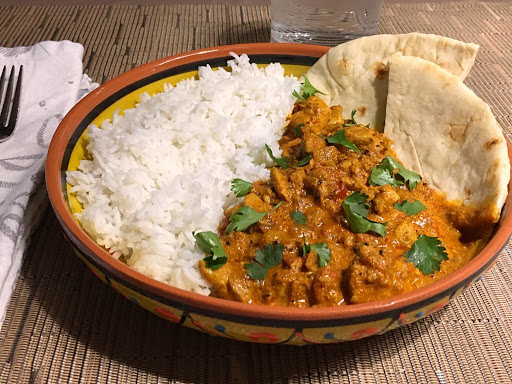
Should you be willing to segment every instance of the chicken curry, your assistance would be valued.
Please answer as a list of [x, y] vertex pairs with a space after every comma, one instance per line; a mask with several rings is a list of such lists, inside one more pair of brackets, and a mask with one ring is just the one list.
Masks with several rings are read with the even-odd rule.
[[469, 262], [494, 224], [483, 220], [474, 220], [475, 214], [471, 209], [446, 200], [443, 195], [427, 185], [419, 175], [406, 169], [399, 161], [391, 148], [392, 141], [383, 134], [357, 123], [354, 119], [343, 119], [341, 106], [328, 107], [320, 98], [312, 96], [296, 103], [283, 136], [279, 142], [283, 158], [276, 158], [268, 146], [268, 152], [276, 164], [270, 170], [270, 179], [250, 183], [235, 178], [232, 190], [244, 199], [242, 203], [226, 211], [224, 220], [219, 227], [219, 236], [210, 232], [194, 234], [199, 248], [208, 255], [199, 265], [200, 273], [212, 285], [212, 295], [241, 302], [294, 307], [336, 306], [368, 302], [387, 298], [416, 289], [446, 276]]

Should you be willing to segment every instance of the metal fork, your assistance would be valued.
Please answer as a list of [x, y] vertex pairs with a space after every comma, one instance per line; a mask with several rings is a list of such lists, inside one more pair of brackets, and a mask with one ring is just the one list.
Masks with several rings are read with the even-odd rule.
[[20, 66], [18, 77], [14, 91], [14, 95], [12, 97], [15, 77], [15, 66], [12, 66], [8, 81], [7, 88], [3, 102], [2, 103], [1, 96], [2, 98], [5, 83], [6, 67], [4, 65], [0, 79], [0, 105], [2, 108], [0, 114], [0, 142], [8, 140], [12, 135], [15, 129], [18, 119], [19, 109], [21, 94], [22, 77], [23, 71], [23, 66]]

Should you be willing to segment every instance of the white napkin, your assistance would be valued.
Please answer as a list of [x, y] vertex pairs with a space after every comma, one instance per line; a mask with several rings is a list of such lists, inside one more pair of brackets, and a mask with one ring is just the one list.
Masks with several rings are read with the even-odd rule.
[[30, 47], [0, 48], [0, 70], [6, 64], [8, 75], [12, 65], [24, 67], [19, 121], [13, 137], [0, 144], [0, 328], [5, 317], [5, 312], [21, 267], [23, 256], [30, 237], [48, 203], [47, 194], [44, 182], [44, 166], [48, 147], [54, 132], [63, 117], [79, 99], [97, 86], [82, 70], [83, 47], [79, 44], [68, 41], [55, 42], [47, 40]]

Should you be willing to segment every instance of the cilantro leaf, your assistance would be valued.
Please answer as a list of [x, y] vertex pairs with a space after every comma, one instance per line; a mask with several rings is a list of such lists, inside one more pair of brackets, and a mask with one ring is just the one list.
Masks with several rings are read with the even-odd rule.
[[[414, 189], [422, 178], [416, 173], [408, 170], [401, 164], [391, 156], [388, 156], [382, 160], [380, 164], [373, 168], [370, 175], [369, 183], [374, 186], [377, 185], [381, 186], [384, 185], [389, 184], [395, 187], [407, 183], [410, 191]], [[397, 175], [401, 177], [397, 180]], [[398, 169], [397, 173], [393, 172]]]
[[324, 242], [309, 245], [304, 238], [304, 242], [302, 250], [303, 252], [303, 256], [309, 254], [312, 250], [316, 252], [318, 256], [318, 264], [320, 268], [326, 266], [330, 260], [331, 251]]
[[252, 264], [245, 263], [244, 266], [246, 268], [247, 272], [246, 272], [249, 277], [255, 280], [261, 280], [265, 279], [266, 275], [268, 269], [264, 266], [256, 262]]
[[282, 204], [283, 203], [281, 200], [280, 202], [276, 204], [273, 208], [273, 210], [277, 210]]
[[206, 267], [212, 269], [212, 270], [216, 270], [223, 266], [227, 262], [227, 258], [228, 257], [224, 258], [223, 257], [214, 259], [214, 256], [204, 257], [205, 265]]
[[379, 168], [379, 166], [373, 168], [370, 175], [370, 185], [378, 185], [380, 186], [388, 184], [394, 186], [392, 187], [397, 187], [397, 183], [394, 177], [393, 172], [383, 168]]
[[357, 123], [354, 118], [355, 114], [356, 114], [356, 110], [355, 109], [351, 111], [351, 120], [354, 124], [358, 124]]
[[349, 196], [343, 201], [342, 206], [346, 215], [347, 221], [351, 230], [356, 233], [365, 233], [371, 231], [376, 233], [383, 237], [386, 235], [386, 227], [387, 223], [382, 223], [374, 222], [366, 218], [369, 212], [369, 206], [365, 203], [368, 197], [366, 194], [356, 191]]
[[399, 210], [405, 212], [408, 216], [415, 215], [422, 211], [426, 210], [426, 208], [419, 200], [415, 200], [413, 203], [407, 200], [400, 204], [398, 203], [394, 203], [394, 207]]
[[218, 237], [218, 235], [210, 231], [204, 231], [206, 232], [193, 233], [196, 243], [200, 250], [206, 254], [214, 254], [214, 250], [219, 250], [215, 256], [216, 257], [227, 257], [222, 247], [222, 245]]
[[401, 165], [400, 166], [398, 174], [403, 177], [404, 181], [408, 184], [409, 188], [409, 190], [413, 190], [417, 185], [420, 181], [421, 179], [420, 175], [414, 172], [410, 171], [406, 169]]
[[317, 93], [319, 93], [323, 95], [327, 95], [326, 94], [320, 91], [313, 86], [305, 75], [304, 78], [304, 82], [301, 87], [300, 89], [300, 93], [299, 94], [296, 90], [291, 94], [296, 97], [299, 100], [303, 101], [316, 94]]
[[305, 225], [306, 223], [307, 218], [306, 215], [299, 210], [296, 210], [290, 214], [291, 218], [295, 221], [296, 224], [301, 225]]
[[328, 143], [333, 144], [340, 144], [354, 151], [358, 154], [361, 154], [360, 150], [358, 149], [356, 145], [351, 142], [346, 138], [344, 129], [340, 129], [342, 130], [337, 131], [335, 135], [331, 136], [326, 139]]
[[277, 158], [273, 155], [272, 151], [268, 145], [266, 143], [265, 145], [267, 152], [273, 161], [279, 166], [283, 169], [287, 169], [289, 166], [288, 164], [290, 160], [289, 159], [285, 157], [281, 158]]
[[303, 236], [304, 241], [303, 248], [302, 247], [303, 255], [303, 256], [308, 254], [311, 250], [311, 246], [307, 243], [307, 241]]
[[243, 206], [234, 213], [230, 218], [230, 223], [226, 229], [226, 233], [232, 232], [233, 230], [242, 231], [246, 230], [251, 225], [256, 223], [260, 220], [267, 215], [268, 212], [264, 212], [260, 213], [256, 211], [250, 206]]
[[236, 178], [231, 181], [231, 191], [238, 197], [242, 197], [249, 193], [251, 191], [252, 187], [252, 183], [243, 180], [239, 178]]
[[351, 205], [360, 204], [366, 202], [366, 201], [368, 197], [366, 194], [359, 192], [361, 191], [357, 191], [346, 197], [346, 198], [344, 202]]
[[358, 125], [358, 123], [356, 122], [354, 117], [356, 113], [356, 110], [352, 110], [351, 113], [351, 118], [348, 123], [344, 123], [343, 126], [346, 127], [350, 127]]
[[270, 244], [257, 251], [256, 250], [255, 261], [253, 264], [245, 264], [244, 266], [247, 270], [247, 275], [251, 278], [260, 280], [265, 279], [266, 274], [269, 269], [273, 267], [281, 264], [282, 260], [282, 256], [284, 249], [284, 245], [277, 243], [273, 244]]
[[318, 256], [318, 264], [320, 268], [324, 267], [325, 266], [329, 263], [330, 259], [331, 252], [330, 250], [324, 242], [320, 242], [322, 243], [311, 244], [310, 249], [316, 252]]
[[411, 262], [424, 274], [432, 274], [436, 271], [439, 271], [441, 262], [448, 259], [445, 247], [441, 246], [441, 241], [436, 237], [431, 237], [424, 235], [420, 235], [411, 249], [404, 254], [407, 262]]
[[305, 123], [300, 123], [302, 124], [298, 124], [294, 129], [294, 137], [298, 137], [300, 134], [300, 130], [304, 124]]
[[210, 231], [195, 233], [193, 231], [193, 235], [196, 241], [196, 245], [200, 248], [200, 250], [210, 256], [203, 259], [206, 263], [206, 267], [214, 270], [218, 269], [227, 262], [227, 256], [218, 237], [218, 235]]
[[313, 157], [313, 155], [312, 154], [308, 154], [308, 155], [298, 162], [297, 166], [295, 167], [301, 167], [307, 165]]

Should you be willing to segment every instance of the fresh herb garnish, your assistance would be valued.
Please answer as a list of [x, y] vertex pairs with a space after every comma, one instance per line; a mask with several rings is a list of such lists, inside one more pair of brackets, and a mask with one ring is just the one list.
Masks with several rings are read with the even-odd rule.
[[223, 266], [227, 262], [227, 258], [215, 258], [214, 256], [204, 257], [205, 265], [206, 267], [212, 269], [212, 270], [216, 270]]
[[346, 119], [350, 122], [342, 124], [345, 127], [350, 127], [358, 125], [358, 124], [355, 120], [355, 118], [356, 110], [352, 110], [351, 114], [351, 118], [350, 120]]
[[290, 160], [289, 159], [285, 157], [281, 158], [277, 158], [273, 155], [272, 151], [268, 145], [266, 143], [265, 145], [267, 152], [273, 161], [279, 166], [283, 169], [287, 169], [289, 166], [288, 164]]
[[310, 245], [310, 249], [316, 252], [318, 256], [318, 266], [321, 268], [325, 266], [329, 263], [330, 259], [331, 252], [330, 250], [324, 242], [320, 242], [322, 243], [318, 243]]
[[304, 256], [310, 253], [312, 250], [316, 252], [318, 256], [318, 264], [320, 268], [326, 266], [330, 260], [331, 251], [324, 242], [313, 244], [308, 244], [306, 240], [304, 240], [303, 251]]
[[246, 230], [251, 225], [256, 223], [260, 220], [267, 215], [268, 212], [264, 212], [260, 213], [256, 211], [250, 206], [243, 206], [234, 213], [230, 218], [230, 223], [226, 229], [226, 233], [232, 232], [233, 230], [242, 231]]
[[281, 200], [280, 202], [276, 204], [273, 208], [273, 210], [277, 210], [282, 204], [283, 203]]
[[306, 223], [307, 218], [306, 215], [299, 210], [296, 210], [290, 214], [291, 218], [295, 221], [296, 224], [301, 225], [305, 225]]
[[395, 180], [394, 173], [384, 168], [380, 168], [380, 165], [372, 169], [370, 176], [370, 185], [374, 186], [378, 185], [379, 186], [386, 185], [388, 184], [394, 187], [396, 187], [402, 182]]
[[411, 249], [404, 254], [407, 262], [412, 262], [424, 275], [432, 274], [436, 271], [439, 271], [441, 262], [448, 259], [445, 247], [441, 246], [441, 241], [436, 237], [431, 237], [424, 235], [420, 235]]
[[394, 207], [399, 210], [405, 212], [408, 216], [415, 215], [422, 211], [426, 210], [426, 208], [419, 200], [415, 200], [413, 203], [407, 200], [400, 204], [398, 203], [394, 203]]
[[260, 250], [256, 251], [255, 260], [254, 264], [245, 264], [244, 266], [247, 270], [247, 275], [251, 278], [260, 280], [265, 279], [266, 274], [269, 269], [273, 267], [281, 264], [282, 260], [282, 256], [284, 249], [284, 245], [277, 243], [273, 244], [270, 244], [264, 247]]
[[232, 180], [231, 185], [231, 191], [238, 197], [242, 197], [249, 193], [251, 191], [252, 187], [252, 183], [243, 180], [239, 178], [236, 178]]
[[356, 191], [349, 196], [343, 201], [342, 206], [346, 215], [347, 221], [351, 230], [356, 233], [364, 233], [371, 231], [376, 233], [383, 237], [386, 235], [386, 227], [387, 223], [382, 223], [374, 222], [366, 218], [369, 212], [369, 205], [365, 203], [368, 197], [366, 194]]
[[304, 82], [301, 87], [300, 89], [300, 93], [296, 92], [298, 91], [293, 91], [292, 95], [296, 97], [299, 100], [303, 101], [316, 94], [317, 93], [321, 93], [319, 94], [325, 95], [326, 94], [322, 92], [315, 88], [310, 82], [306, 76], [302, 76], [304, 77]]
[[361, 154], [360, 150], [358, 149], [356, 145], [351, 142], [346, 138], [344, 129], [340, 129], [342, 130], [337, 131], [335, 135], [326, 138], [327, 142], [331, 144], [339, 144], [344, 146], [354, 151], [358, 154]]
[[311, 154], [306, 155], [303, 159], [298, 162], [296, 167], [301, 167], [307, 165], [313, 157], [313, 155]]
[[307, 243], [307, 241], [303, 235], [303, 238], [304, 242], [302, 250], [303, 252], [303, 256], [307, 255], [311, 250], [311, 246]]
[[304, 125], [304, 123], [300, 123], [302, 124], [298, 124], [294, 129], [294, 137], [298, 137], [300, 134], [300, 130]]
[[205, 261], [206, 267], [214, 270], [218, 269], [227, 262], [227, 256], [218, 237], [218, 235], [210, 231], [195, 233], [193, 231], [193, 235], [200, 250], [209, 256], [203, 259]]
[[[376, 185], [380, 186], [388, 184], [392, 185], [394, 188], [407, 182], [409, 190], [413, 190], [421, 180], [421, 178], [418, 174], [408, 170], [391, 156], [387, 156], [381, 163], [372, 169], [369, 181], [371, 185], [375, 186]], [[393, 172], [398, 169], [397, 173]], [[400, 179], [396, 178], [400, 175]]]

